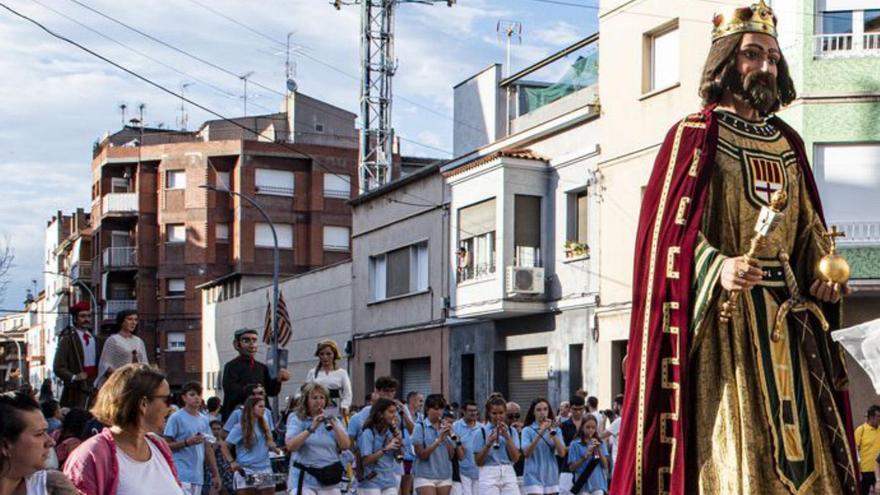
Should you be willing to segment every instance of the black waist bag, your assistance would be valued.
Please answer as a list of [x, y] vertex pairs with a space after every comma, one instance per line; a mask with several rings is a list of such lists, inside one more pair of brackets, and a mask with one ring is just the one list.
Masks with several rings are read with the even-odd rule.
[[303, 477], [303, 472], [306, 472], [315, 478], [321, 485], [326, 486], [336, 485], [341, 482], [344, 474], [344, 468], [342, 464], [338, 462], [322, 467], [308, 467], [296, 462], [293, 466], [301, 470], [299, 481], [300, 489], [301, 489]]

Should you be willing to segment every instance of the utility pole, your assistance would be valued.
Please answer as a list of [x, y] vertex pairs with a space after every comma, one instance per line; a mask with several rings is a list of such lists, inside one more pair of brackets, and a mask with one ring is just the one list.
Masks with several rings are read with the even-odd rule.
[[182, 83], [180, 91], [181, 98], [180, 107], [180, 116], [178, 122], [178, 126], [180, 130], [185, 131], [187, 130], [188, 118], [185, 107], [185, 90], [194, 83]]
[[363, 193], [387, 183], [390, 179], [393, 151], [394, 133], [392, 125], [392, 80], [397, 68], [397, 62], [394, 55], [394, 13], [398, 4], [409, 3], [429, 4], [444, 3], [451, 7], [457, 0], [333, 0], [333, 4], [338, 11], [344, 5], [361, 5], [361, 63], [359, 153], [359, 193]]
[[252, 76], [256, 71], [250, 71], [242, 75], [238, 78], [243, 81], [243, 90], [244, 112], [244, 116], [247, 116], [247, 84], [248, 78]]

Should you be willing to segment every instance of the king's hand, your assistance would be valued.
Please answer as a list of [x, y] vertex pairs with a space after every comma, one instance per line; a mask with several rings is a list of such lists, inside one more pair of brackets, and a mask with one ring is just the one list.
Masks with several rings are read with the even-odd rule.
[[839, 284], [821, 280], [822, 279], [817, 279], [810, 285], [810, 293], [813, 297], [822, 302], [835, 303], [839, 302], [843, 296], [847, 296], [852, 293], [852, 289], [848, 287], [848, 284]]
[[728, 291], [742, 291], [750, 289], [762, 280], [763, 274], [762, 269], [750, 263], [744, 255], [739, 257], [729, 258], [724, 261], [721, 269], [720, 282], [723, 288]]

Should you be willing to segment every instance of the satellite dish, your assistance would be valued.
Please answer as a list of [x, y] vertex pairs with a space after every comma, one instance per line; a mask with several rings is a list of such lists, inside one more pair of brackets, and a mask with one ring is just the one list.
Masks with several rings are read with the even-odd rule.
[[287, 89], [291, 92], [296, 92], [297, 90], [297, 86], [296, 82], [292, 79], [287, 79], [286, 84]]

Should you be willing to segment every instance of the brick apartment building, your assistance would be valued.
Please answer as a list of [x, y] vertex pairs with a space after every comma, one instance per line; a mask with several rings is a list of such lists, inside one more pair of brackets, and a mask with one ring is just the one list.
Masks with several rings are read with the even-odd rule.
[[[289, 102], [290, 112], [206, 122], [194, 133], [128, 126], [96, 143], [92, 163], [92, 246], [94, 262], [92, 278], [101, 307], [102, 326], [111, 326], [118, 310], [137, 309], [141, 317], [140, 333], [153, 360], [167, 373], [173, 385], [200, 378], [201, 348], [201, 301], [199, 288], [212, 287], [218, 299], [271, 279], [273, 242], [269, 226], [256, 209], [236, 196], [208, 190], [204, 186], [225, 187], [256, 200], [265, 209], [276, 226], [281, 253], [280, 272], [285, 277], [350, 258], [351, 207], [346, 202], [357, 193], [357, 134], [354, 125], [356, 115], [295, 92]], [[401, 167], [399, 159], [394, 174], [399, 176]]]

